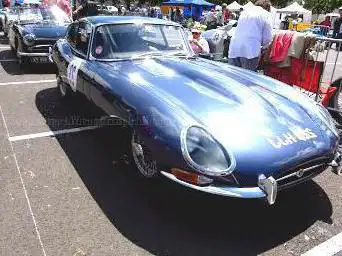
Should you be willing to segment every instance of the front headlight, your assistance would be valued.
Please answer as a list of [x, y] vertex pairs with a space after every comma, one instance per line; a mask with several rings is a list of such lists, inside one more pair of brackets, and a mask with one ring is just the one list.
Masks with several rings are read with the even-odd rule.
[[181, 145], [183, 156], [187, 163], [195, 170], [203, 174], [213, 176], [224, 176], [230, 174], [235, 168], [236, 164], [235, 159], [231, 153], [227, 152], [213, 136], [203, 128], [199, 126], [191, 126], [184, 129], [181, 134]]
[[35, 40], [35, 35], [33, 34], [28, 34], [24, 36], [23, 39], [24, 43], [29, 46], [33, 45]]

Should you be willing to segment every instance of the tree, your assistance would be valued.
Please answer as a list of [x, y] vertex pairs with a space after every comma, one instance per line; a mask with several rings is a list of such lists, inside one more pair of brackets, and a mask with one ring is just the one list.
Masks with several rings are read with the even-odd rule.
[[311, 10], [315, 14], [321, 14], [330, 12], [337, 8], [341, 7], [342, 5], [342, 0], [305, 0], [305, 2], [304, 7]]

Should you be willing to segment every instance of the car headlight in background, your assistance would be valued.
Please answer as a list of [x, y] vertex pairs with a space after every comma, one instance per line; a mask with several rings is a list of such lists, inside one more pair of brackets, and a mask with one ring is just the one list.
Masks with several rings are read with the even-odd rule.
[[29, 46], [33, 45], [35, 40], [35, 35], [33, 34], [28, 34], [24, 36], [23, 39], [24, 43]]
[[199, 126], [193, 125], [195, 126], [190, 126], [182, 130], [181, 137], [181, 147], [183, 156], [186, 161], [194, 170], [206, 175], [215, 176], [225, 176], [230, 174], [235, 168], [236, 164], [235, 159], [232, 154], [226, 151], [218, 141], [207, 131], [203, 128]]

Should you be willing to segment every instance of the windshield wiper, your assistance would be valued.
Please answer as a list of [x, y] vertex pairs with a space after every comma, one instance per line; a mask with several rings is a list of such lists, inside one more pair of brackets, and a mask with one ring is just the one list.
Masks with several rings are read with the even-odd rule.
[[155, 52], [147, 52], [139, 54], [134, 55], [130, 58], [132, 59], [143, 58], [143, 57], [152, 56], [162, 56], [164, 55], [163, 52], [157, 51]]
[[183, 52], [177, 52], [175, 53], [170, 53], [165, 56], [169, 56], [182, 57], [188, 57], [186, 58], [194, 57], [191, 55], [187, 54]]

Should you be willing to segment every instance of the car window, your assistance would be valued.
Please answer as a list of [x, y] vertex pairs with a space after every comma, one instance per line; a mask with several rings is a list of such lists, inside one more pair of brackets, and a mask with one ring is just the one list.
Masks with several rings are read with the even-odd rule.
[[169, 54], [178, 53], [189, 54], [188, 42], [185, 40], [184, 33], [181, 27], [170, 25], [148, 24], [119, 24], [117, 25], [105, 25], [97, 27], [94, 37], [94, 41], [92, 45], [92, 56], [98, 59], [106, 59], [129, 58], [136, 56], [138, 54], [147, 54], [155, 52], [162, 53], [160, 52], [165, 52]]
[[78, 27], [78, 22], [76, 22], [70, 25], [69, 26], [67, 30], [66, 37], [67, 40], [72, 47], [76, 48], [77, 37]]
[[88, 52], [88, 47], [90, 42], [91, 30], [92, 28], [90, 24], [86, 22], [80, 22], [78, 28], [77, 36], [76, 47], [75, 47], [78, 51], [86, 56]]

